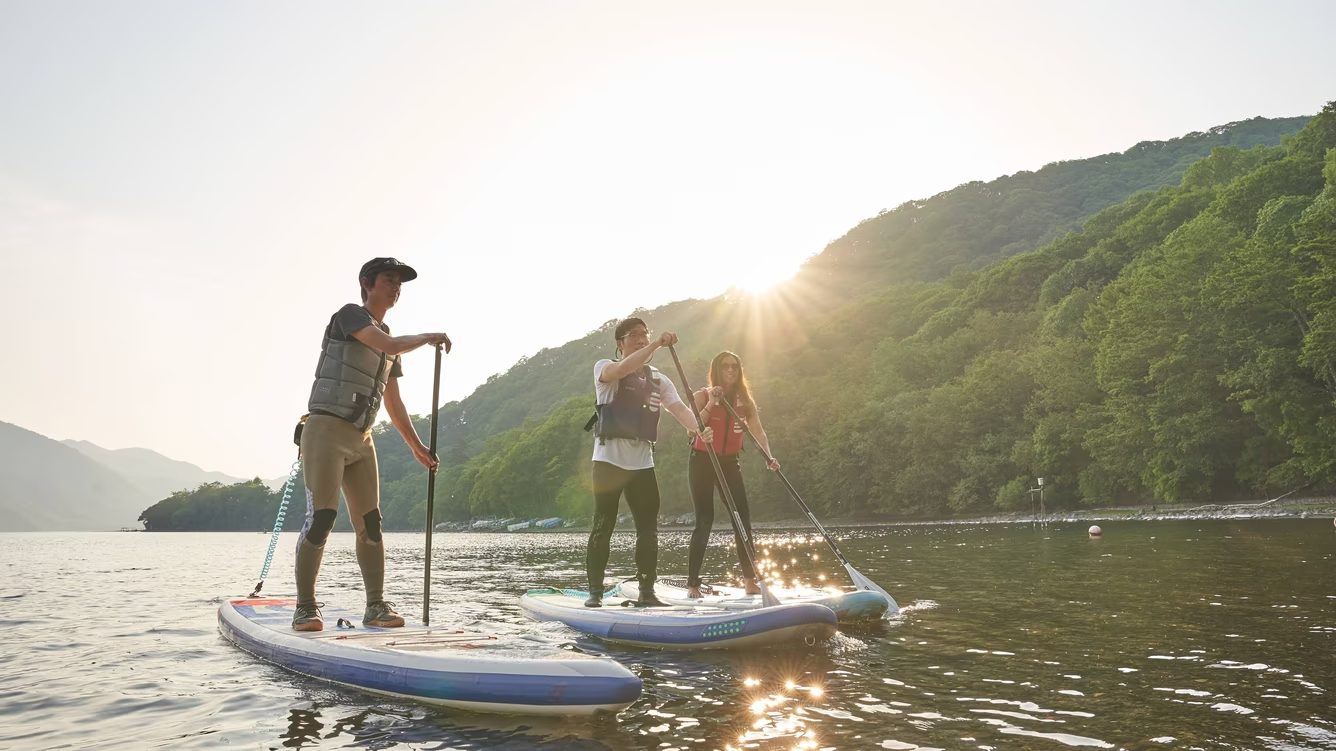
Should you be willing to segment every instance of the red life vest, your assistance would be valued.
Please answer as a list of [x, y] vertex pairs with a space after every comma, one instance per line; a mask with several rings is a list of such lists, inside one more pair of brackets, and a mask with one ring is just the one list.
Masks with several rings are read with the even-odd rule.
[[[713, 429], [713, 445], [715, 453], [720, 456], [731, 456], [739, 453], [744, 449], [745, 426], [737, 420], [733, 419], [728, 410], [722, 403], [710, 408], [708, 426]], [[693, 442], [693, 450], [705, 452], [708, 448], [699, 434]], [[735, 399], [734, 410], [740, 418], [745, 415], [741, 397]]]

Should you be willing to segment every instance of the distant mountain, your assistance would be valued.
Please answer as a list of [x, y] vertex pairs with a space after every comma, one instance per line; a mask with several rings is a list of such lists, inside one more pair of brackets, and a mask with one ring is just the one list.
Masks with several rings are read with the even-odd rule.
[[283, 476], [275, 477], [274, 478], [262, 479], [263, 484], [272, 491], [278, 491], [284, 488], [289, 478], [288, 474]]
[[216, 482], [226, 485], [242, 482], [250, 478], [238, 478], [219, 472], [205, 470], [191, 463], [170, 458], [154, 451], [144, 448], [107, 449], [84, 440], [63, 440], [63, 444], [76, 450], [119, 474], [144, 491], [150, 500], [160, 500], [179, 490], [191, 490], [204, 483]]
[[138, 525], [137, 518], [144, 508], [157, 499], [116, 472], [67, 445], [12, 424], [0, 422], [0, 531], [67, 530], [109, 530]]

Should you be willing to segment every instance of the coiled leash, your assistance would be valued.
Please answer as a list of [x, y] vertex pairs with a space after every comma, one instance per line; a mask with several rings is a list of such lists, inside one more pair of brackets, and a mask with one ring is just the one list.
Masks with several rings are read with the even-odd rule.
[[259, 581], [248, 598], [254, 598], [258, 597], [268, 573], [281, 531], [283, 530], [286, 513], [294, 487], [296, 478], [301, 468], [301, 439], [305, 424], [310, 414], [301, 416], [294, 429], [293, 438], [294, 444], [298, 446], [297, 460], [293, 463], [289, 476], [285, 485], [283, 495], [272, 531], [267, 553], [260, 574]]
[[263, 563], [258, 582], [249, 597], [254, 598], [258, 597], [268, 573], [279, 540], [279, 536], [283, 529], [286, 513], [301, 465], [300, 457], [292, 466], [289, 477], [285, 485], [282, 499], [278, 509], [271, 535], [267, 553]]

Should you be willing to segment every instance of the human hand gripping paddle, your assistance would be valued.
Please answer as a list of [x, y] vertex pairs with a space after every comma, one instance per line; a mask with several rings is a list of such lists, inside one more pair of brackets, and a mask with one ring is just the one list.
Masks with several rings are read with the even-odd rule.
[[[424, 627], [429, 625], [431, 554], [434, 519], [434, 487], [438, 465], [429, 468], [427, 496], [424, 575], [423, 618]], [[431, 436], [429, 445], [431, 456], [436, 460], [437, 442], [437, 430], [439, 391], [442, 356], [442, 344], [435, 344], [435, 352], [430, 427]]]
[[779, 468], [776, 461], [761, 445], [746, 422], [740, 418], [728, 400], [720, 400], [725, 406], [734, 421], [742, 425], [747, 434], [768, 465], [780, 478], [790, 495], [825, 539], [835, 556], [842, 564], [857, 588], [878, 593], [886, 597], [889, 602], [888, 614], [894, 614], [899, 610], [898, 605], [892, 596], [885, 590], [856, 569], [843, 554], [832, 537], [820, 523], [811, 509], [801, 497]]
[[[730, 514], [730, 519], [736, 533], [743, 544], [743, 551], [751, 564], [753, 570], [757, 570], [755, 549], [751, 538], [742, 522], [722, 471], [720, 463], [712, 443], [706, 442], [706, 447], [723, 500]], [[761, 590], [762, 604], [767, 607], [783, 604], [770, 590], [762, 576], [758, 575], [756, 580]], [[689, 399], [692, 392], [683, 368], [673, 345], [668, 347], [683, 387], [683, 393], [687, 394]], [[692, 402], [687, 405], [695, 418], [699, 433], [705, 433], [705, 425], [698, 411]]]

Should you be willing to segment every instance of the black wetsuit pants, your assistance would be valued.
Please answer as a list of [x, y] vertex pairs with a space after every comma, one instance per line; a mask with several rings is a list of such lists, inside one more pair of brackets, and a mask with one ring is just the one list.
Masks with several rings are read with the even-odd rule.
[[603, 592], [605, 571], [609, 557], [610, 539], [616, 523], [620, 499], [624, 494], [633, 519], [636, 532], [635, 561], [638, 576], [653, 581], [657, 564], [657, 520], [660, 504], [660, 498], [654, 469], [627, 470], [606, 462], [594, 461], [592, 473], [594, 496], [594, 517], [587, 550], [586, 569], [591, 592]]
[[[695, 524], [689, 549], [688, 586], [701, 586], [700, 574], [714, 519], [714, 497], [718, 483], [708, 452], [693, 450], [689, 462], [689, 471], [691, 494], [695, 512]], [[748, 536], [752, 537], [748, 504], [739, 462], [739, 456], [735, 454], [730, 456], [719, 456], [719, 462], [727, 485]], [[746, 554], [743, 539], [735, 532], [735, 541], [743, 576], [747, 578], [756, 578], [750, 557]]]

